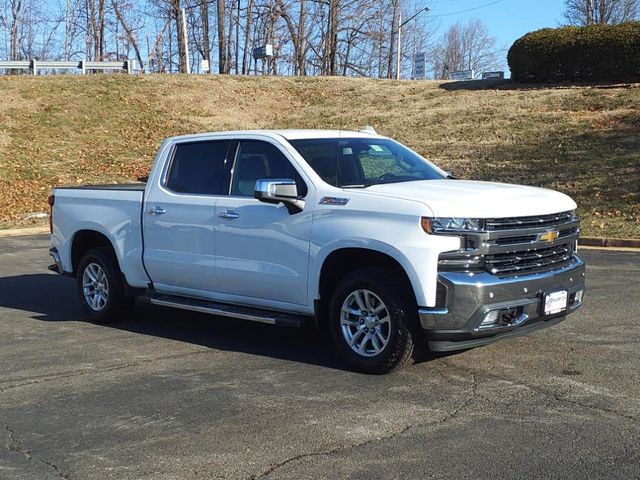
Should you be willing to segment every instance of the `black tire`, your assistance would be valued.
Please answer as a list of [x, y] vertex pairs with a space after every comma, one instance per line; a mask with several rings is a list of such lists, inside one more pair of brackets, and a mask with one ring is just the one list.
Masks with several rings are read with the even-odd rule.
[[[332, 296], [329, 309], [328, 325], [334, 345], [345, 362], [357, 371], [372, 374], [384, 374], [401, 368], [419, 357], [424, 347], [424, 336], [418, 326], [417, 309], [410, 293], [410, 286], [397, 275], [388, 270], [373, 267], [359, 269], [347, 274], [338, 284]], [[342, 305], [359, 292], [371, 292], [372, 305], [377, 298], [382, 301], [383, 313], [385, 320], [384, 331], [377, 330], [381, 335], [375, 340], [364, 340], [371, 351], [358, 353], [348, 344], [347, 336], [351, 333], [343, 333], [342, 318]], [[368, 329], [354, 324], [372, 321], [370, 316], [368, 321], [354, 314], [346, 327], [349, 330]], [[362, 335], [376, 335], [375, 331], [380, 325], [370, 329], [373, 333], [356, 332]], [[379, 340], [386, 336], [386, 345]], [[351, 339], [357, 338], [355, 333]], [[379, 348], [379, 353], [373, 353]], [[358, 320], [351, 323], [354, 318]]]
[[[105, 324], [112, 324], [126, 320], [128, 312], [133, 306], [135, 298], [127, 295], [122, 275], [116, 260], [111, 252], [100, 249], [90, 249], [84, 254], [79, 263], [76, 275], [77, 288], [81, 303], [87, 319], [94, 323]], [[105, 281], [99, 283], [107, 288], [108, 292], [104, 303], [92, 306], [85, 295], [85, 285], [83, 280], [87, 269], [94, 269], [96, 264], [104, 274]], [[95, 288], [87, 287], [90, 291], [89, 296]]]

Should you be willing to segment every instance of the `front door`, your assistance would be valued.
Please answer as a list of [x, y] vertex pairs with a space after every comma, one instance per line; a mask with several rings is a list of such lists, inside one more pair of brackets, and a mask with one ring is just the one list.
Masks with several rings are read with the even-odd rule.
[[274, 144], [265, 141], [251, 140], [241, 140], [238, 146], [232, 173], [230, 196], [218, 198], [215, 209], [217, 218], [216, 237], [216, 267], [218, 279], [218, 292], [232, 296], [231, 300], [266, 305], [278, 302], [301, 305], [307, 305], [307, 275], [311, 230], [311, 208], [292, 215], [284, 205], [264, 204], [253, 197], [256, 179], [287, 178], [296, 180], [299, 196], [307, 196], [307, 185], [284, 153]]
[[144, 246], [144, 265], [158, 292], [207, 297], [208, 293], [216, 290], [214, 228], [216, 222], [215, 206], [223, 188], [227, 153], [230, 142], [226, 140], [192, 141], [176, 144], [168, 168], [157, 184], [150, 188], [144, 205], [143, 218]]

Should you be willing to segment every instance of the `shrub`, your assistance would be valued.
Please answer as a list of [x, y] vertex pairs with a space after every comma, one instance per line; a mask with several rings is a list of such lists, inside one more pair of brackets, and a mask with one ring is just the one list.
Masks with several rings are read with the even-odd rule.
[[508, 53], [508, 63], [511, 70], [513, 80], [524, 82], [600, 81], [627, 81], [640, 79], [640, 22], [627, 22], [616, 25], [595, 25], [584, 27], [566, 27], [554, 29], [544, 29], [527, 34], [515, 41]]

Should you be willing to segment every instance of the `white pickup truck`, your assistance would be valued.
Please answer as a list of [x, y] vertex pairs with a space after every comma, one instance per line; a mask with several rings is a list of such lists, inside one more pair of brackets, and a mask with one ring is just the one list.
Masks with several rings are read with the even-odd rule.
[[307, 323], [329, 330], [339, 353], [354, 369], [383, 374], [411, 361], [427, 345], [432, 351], [450, 351], [484, 345], [498, 339], [529, 332], [558, 323], [581, 305], [584, 293], [584, 263], [576, 254], [579, 225], [573, 200], [564, 194], [539, 188], [456, 179], [401, 144], [372, 132], [286, 130], [209, 133], [169, 138], [162, 143], [146, 184], [56, 188], [51, 198], [53, 270], [76, 277], [78, 293], [90, 320], [109, 323], [123, 318], [137, 296], [159, 305], [279, 325], [301, 326]]

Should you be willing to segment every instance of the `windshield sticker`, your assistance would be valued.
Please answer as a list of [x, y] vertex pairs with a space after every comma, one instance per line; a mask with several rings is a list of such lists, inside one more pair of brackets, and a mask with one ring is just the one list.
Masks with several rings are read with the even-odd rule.
[[320, 200], [319, 204], [324, 205], [335, 205], [342, 206], [346, 205], [349, 201], [350, 199], [348, 198], [330, 197], [324, 197]]

